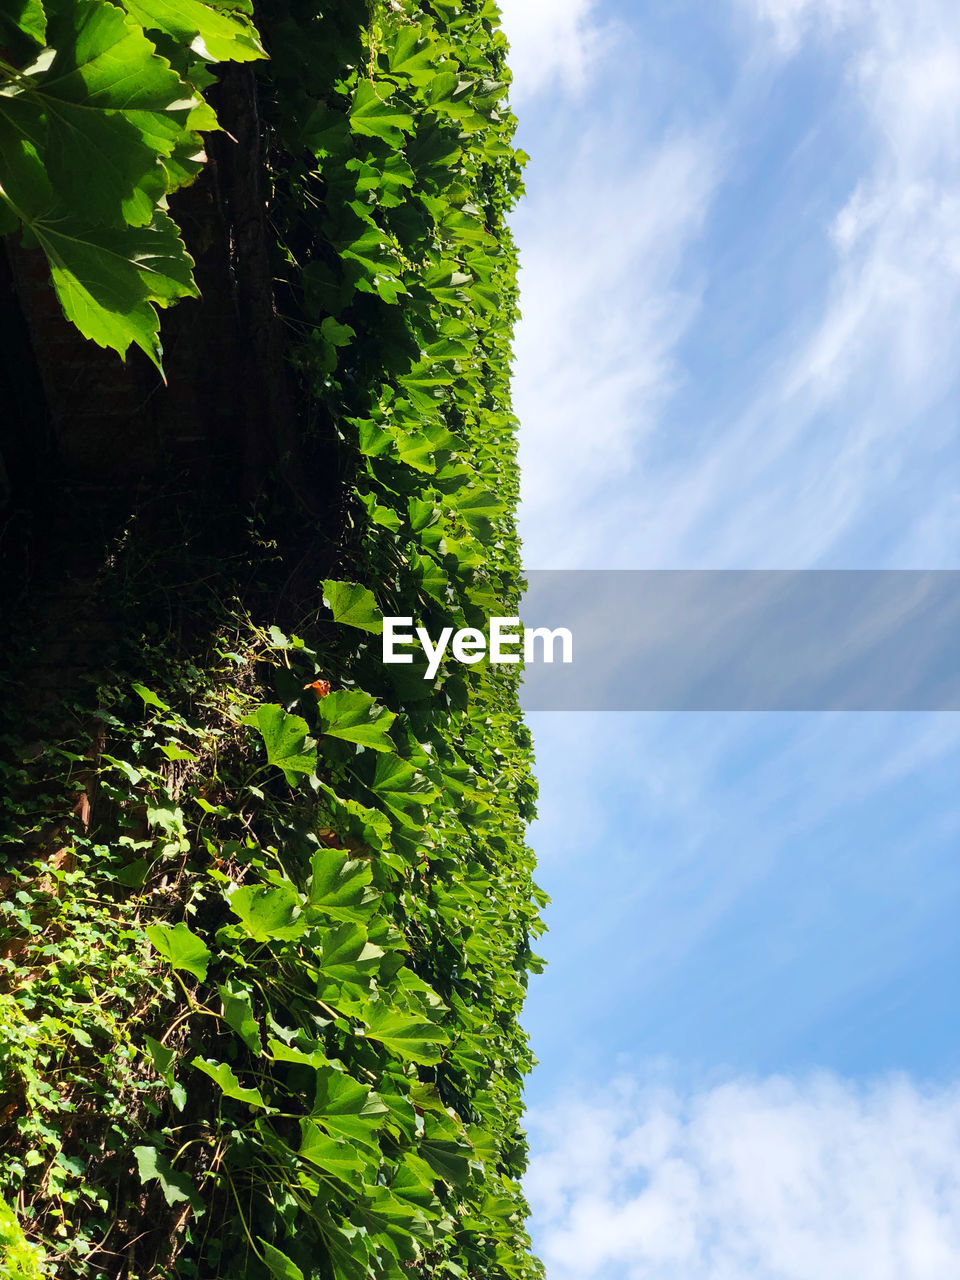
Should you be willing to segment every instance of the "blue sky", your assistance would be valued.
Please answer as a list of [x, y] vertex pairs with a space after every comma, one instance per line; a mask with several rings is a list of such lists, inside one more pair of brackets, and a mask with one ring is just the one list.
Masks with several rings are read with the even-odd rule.
[[[527, 199], [514, 220], [524, 267], [515, 384], [524, 471], [523, 531], [527, 568], [960, 568], [960, 10], [945, 0], [668, 0], [644, 5], [592, 0], [506, 0], [522, 144], [531, 154]], [[534, 715], [542, 799], [533, 839], [552, 906], [543, 947], [550, 969], [533, 986], [526, 1017], [541, 1064], [528, 1087], [533, 1160], [528, 1184], [537, 1243], [554, 1280], [956, 1280], [960, 1256], [960, 717], [947, 714], [655, 715]]]

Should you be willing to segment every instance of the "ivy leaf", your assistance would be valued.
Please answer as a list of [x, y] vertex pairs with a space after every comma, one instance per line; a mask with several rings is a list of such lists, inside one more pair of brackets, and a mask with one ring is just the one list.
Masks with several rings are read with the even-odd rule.
[[324, 735], [356, 743], [366, 748], [378, 751], [392, 751], [396, 746], [387, 734], [396, 718], [395, 714], [381, 707], [373, 697], [361, 691], [350, 690], [331, 693], [318, 704], [318, 718]]
[[[329, 1218], [322, 1228], [325, 1246], [329, 1254], [334, 1280], [367, 1280], [371, 1273], [373, 1260], [369, 1255], [365, 1235], [359, 1232], [356, 1227], [340, 1227]], [[377, 1258], [377, 1269], [382, 1269], [384, 1258]]]
[[504, 503], [488, 490], [468, 489], [457, 495], [455, 502], [457, 512], [468, 526], [475, 528], [480, 520], [493, 519], [503, 514]]
[[[192, 92], [139, 29], [117, 7], [102, 0], [60, 0], [51, 12], [48, 39], [55, 52], [52, 60], [47, 50], [22, 73], [15, 90], [4, 95], [0, 109], [38, 147], [56, 194], [78, 218], [113, 226], [149, 224], [157, 201], [166, 193], [166, 181], [158, 153], [170, 154], [194, 100]], [[172, 108], [181, 114], [181, 124], [163, 118]]]
[[263, 1259], [270, 1273], [279, 1280], [305, 1280], [303, 1273], [290, 1258], [261, 1237], [258, 1237], [263, 1253]]
[[435, 78], [438, 70], [436, 48], [427, 41], [421, 39], [421, 31], [414, 23], [400, 29], [388, 53], [388, 65], [391, 74], [409, 79], [414, 85], [425, 85]]
[[238, 917], [249, 936], [258, 941], [287, 940], [299, 937], [306, 931], [307, 923], [301, 913], [300, 895], [289, 881], [277, 886], [258, 885], [238, 887], [228, 896], [229, 907]]
[[402, 146], [405, 132], [413, 129], [413, 116], [408, 112], [390, 103], [394, 89], [385, 89], [383, 84], [377, 85], [362, 77], [355, 92], [349, 118], [351, 131], [358, 134], [380, 138], [394, 148]]
[[321, 849], [315, 852], [312, 859], [312, 874], [307, 893], [307, 908], [320, 911], [332, 919], [365, 923], [377, 907], [378, 895], [369, 888], [372, 877], [372, 868], [366, 861], [352, 860], [343, 850]]
[[53, 283], [65, 314], [87, 338], [124, 356], [132, 343], [136, 345], [160, 368], [162, 351], [159, 340], [159, 322], [155, 306], [166, 306], [177, 299], [199, 296], [192, 277], [193, 262], [187, 253], [174, 223], [165, 213], [157, 212], [150, 226], [113, 228], [79, 226], [57, 207], [25, 223], [50, 260]]
[[175, 1051], [165, 1046], [151, 1036], [147, 1035], [145, 1041], [155, 1068], [158, 1074], [168, 1085], [172, 1083], [173, 1077], [172, 1069], [176, 1056]]
[[192, 1060], [192, 1065], [213, 1079], [225, 1096], [261, 1108], [266, 1108], [259, 1089], [242, 1087], [232, 1069], [229, 1065], [197, 1057]]
[[469, 1180], [472, 1151], [470, 1147], [451, 1140], [436, 1138], [424, 1138], [419, 1145], [420, 1155], [440, 1177], [452, 1185], [461, 1187], [466, 1185]]
[[402, 461], [407, 465], [424, 474], [433, 474], [436, 470], [436, 464], [433, 457], [436, 447], [424, 436], [417, 433], [410, 434], [397, 432], [394, 438], [397, 451]]
[[146, 30], [158, 30], [174, 38], [177, 43], [210, 60], [244, 62], [267, 57], [251, 23], [240, 14], [197, 0], [123, 0], [125, 8]]
[[362, 1174], [367, 1162], [350, 1145], [329, 1136], [313, 1120], [301, 1119], [301, 1143], [298, 1155], [304, 1159], [359, 1190], [362, 1185]]
[[359, 585], [332, 580], [325, 580], [322, 585], [324, 603], [332, 612], [337, 623], [350, 626], [376, 634], [382, 633], [382, 616], [372, 592], [368, 589]]
[[390, 809], [401, 816], [419, 812], [420, 806], [436, 798], [437, 792], [432, 783], [411, 764], [395, 755], [378, 755], [371, 788]]
[[0, 12], [0, 23], [6, 23], [15, 30], [23, 33], [38, 44], [44, 44], [46, 35], [46, 15], [41, 0], [14, 0], [6, 12]]
[[294, 785], [298, 773], [311, 774], [315, 771], [316, 763], [315, 743], [308, 736], [309, 726], [303, 718], [285, 712], [278, 704], [264, 704], [253, 714], [243, 718], [242, 723], [258, 729], [264, 741], [268, 762], [282, 770], [288, 783]]
[[243, 990], [235, 991], [221, 985], [218, 989], [223, 1004], [224, 1016], [228, 1024], [240, 1037], [251, 1051], [258, 1055], [262, 1052], [259, 1026], [253, 1014], [249, 993]]
[[379, 961], [384, 953], [381, 948], [370, 943], [365, 929], [359, 924], [346, 921], [324, 938], [319, 964], [320, 970], [336, 981], [366, 983], [370, 973], [378, 967]]
[[181, 922], [172, 927], [163, 925], [148, 925], [145, 931], [150, 941], [159, 954], [165, 958], [174, 969], [180, 969], [189, 972], [203, 982], [206, 978], [208, 964], [211, 958], [211, 952], [202, 940], [190, 930], [185, 923]]
[[377, 1150], [376, 1135], [389, 1114], [388, 1108], [370, 1088], [357, 1082], [343, 1072], [328, 1067], [317, 1071], [316, 1093], [310, 1117], [319, 1121], [327, 1132], [346, 1141], [364, 1146], [373, 1151]]
[[151, 706], [159, 709], [162, 711], [169, 711], [170, 707], [160, 699], [158, 695], [141, 684], [135, 682], [131, 686], [134, 692], [138, 694], [145, 706]]
[[204, 1205], [202, 1199], [194, 1186], [185, 1175], [173, 1169], [166, 1158], [160, 1154], [156, 1147], [145, 1145], [134, 1147], [140, 1179], [144, 1183], [158, 1178], [166, 1203], [171, 1206], [182, 1201], [189, 1202], [195, 1213], [203, 1213]]
[[426, 1065], [434, 1065], [440, 1062], [442, 1055], [439, 1049], [449, 1044], [449, 1037], [444, 1030], [423, 1018], [392, 1009], [382, 1004], [373, 1005], [366, 1019], [366, 1034], [368, 1039], [379, 1041], [389, 1050], [406, 1060]]
[[329, 1060], [323, 1052], [318, 1049], [308, 1053], [300, 1049], [286, 1045], [271, 1036], [268, 1040], [268, 1048], [270, 1053], [275, 1061], [289, 1062], [313, 1067], [319, 1069], [326, 1066]]

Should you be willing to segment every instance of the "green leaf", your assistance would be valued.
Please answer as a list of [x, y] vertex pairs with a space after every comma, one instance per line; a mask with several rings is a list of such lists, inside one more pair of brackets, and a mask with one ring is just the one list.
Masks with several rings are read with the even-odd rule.
[[180, 1202], [188, 1202], [196, 1213], [202, 1212], [205, 1205], [195, 1187], [185, 1175], [172, 1169], [167, 1159], [154, 1146], [142, 1145], [134, 1148], [140, 1179], [144, 1183], [158, 1178], [167, 1205], [171, 1206]]
[[124, 356], [132, 343], [140, 347], [159, 369], [162, 355], [156, 306], [166, 306], [180, 298], [199, 296], [192, 277], [193, 262], [187, 253], [173, 221], [165, 214], [157, 212], [150, 226], [114, 228], [80, 226], [58, 206], [26, 223], [50, 261], [52, 280], [65, 315], [85, 337]]
[[325, 1054], [319, 1049], [308, 1052], [284, 1044], [271, 1036], [268, 1040], [268, 1049], [274, 1060], [310, 1066], [319, 1069], [325, 1067], [329, 1061]]
[[172, 1049], [168, 1048], [151, 1036], [147, 1035], [145, 1041], [155, 1068], [159, 1076], [169, 1085], [173, 1082], [173, 1065], [176, 1059], [176, 1052]]
[[435, 78], [438, 70], [436, 48], [430, 41], [420, 39], [421, 31], [414, 23], [400, 29], [388, 53], [388, 65], [391, 74], [409, 79], [415, 85], [425, 85]]
[[266, 1108], [258, 1088], [242, 1088], [230, 1065], [197, 1057], [192, 1060], [192, 1065], [213, 1079], [225, 1096], [257, 1107]]
[[379, 962], [384, 953], [381, 948], [369, 943], [366, 930], [359, 924], [352, 922], [344, 922], [324, 938], [319, 964], [323, 973], [337, 981], [366, 983], [370, 974], [378, 968]]
[[479, 519], [493, 519], [503, 514], [504, 503], [491, 492], [472, 488], [460, 492], [455, 499], [456, 509], [463, 520], [470, 526], [474, 526]]
[[337, 623], [350, 626], [376, 634], [382, 633], [382, 616], [372, 592], [368, 589], [359, 585], [332, 580], [326, 580], [322, 583], [324, 603], [332, 612]]
[[252, 1052], [259, 1055], [262, 1051], [259, 1026], [253, 1014], [249, 993], [243, 990], [232, 990], [222, 984], [218, 989], [223, 1004], [224, 1016], [228, 1024], [240, 1037]]
[[0, 10], [0, 23], [6, 24], [14, 30], [21, 32], [38, 44], [44, 44], [46, 33], [46, 16], [41, 0], [12, 0], [6, 7], [6, 11]]
[[294, 1262], [262, 1237], [258, 1237], [263, 1253], [264, 1262], [271, 1274], [279, 1280], [305, 1280], [303, 1272]]
[[[166, 194], [167, 184], [159, 155], [172, 153], [195, 99], [190, 89], [144, 35], [115, 5], [98, 0], [59, 0], [51, 12], [48, 39], [55, 51], [52, 61], [45, 51], [0, 100], [0, 112], [39, 148], [55, 193], [77, 217], [112, 226], [150, 223], [157, 201]], [[179, 112], [180, 122], [168, 115], [171, 111]]]
[[313, 1120], [301, 1119], [301, 1134], [300, 1157], [358, 1190], [362, 1184], [362, 1174], [367, 1162], [352, 1146], [327, 1135]]
[[380, 706], [373, 697], [361, 691], [339, 691], [328, 695], [318, 703], [318, 717], [324, 735], [356, 743], [376, 751], [395, 751], [395, 745], [387, 734], [396, 718], [394, 714]]
[[377, 1150], [377, 1133], [389, 1115], [389, 1109], [370, 1088], [357, 1082], [343, 1072], [328, 1067], [317, 1071], [316, 1093], [310, 1117], [319, 1121], [329, 1134], [354, 1144]]
[[306, 905], [308, 909], [319, 910], [332, 919], [365, 923], [377, 908], [378, 896], [370, 887], [373, 870], [368, 862], [351, 859], [345, 851], [334, 849], [319, 849], [314, 853], [311, 864], [312, 874], [308, 890]]
[[303, 718], [285, 712], [278, 704], [264, 704], [253, 714], [243, 718], [242, 723], [258, 729], [264, 741], [268, 762], [282, 770], [289, 784], [293, 785], [298, 773], [311, 774], [315, 771], [316, 763], [315, 743], [308, 736], [309, 726]]
[[185, 923], [181, 922], [172, 927], [163, 925], [148, 925], [145, 931], [154, 948], [175, 968], [189, 972], [201, 981], [205, 981], [211, 953], [204, 942], [190, 930]]
[[408, 434], [398, 432], [394, 438], [396, 449], [402, 461], [407, 465], [425, 474], [433, 474], [436, 470], [436, 464], [434, 460], [435, 446], [424, 436], [416, 433]]
[[424, 1138], [419, 1145], [419, 1150], [422, 1157], [440, 1177], [452, 1185], [462, 1187], [468, 1183], [470, 1175], [470, 1161], [472, 1154], [470, 1147], [462, 1143], [440, 1138]]
[[437, 792], [433, 784], [410, 763], [393, 754], [382, 754], [377, 757], [375, 772], [371, 788], [394, 811], [407, 812], [436, 798]]
[[239, 919], [245, 931], [256, 941], [287, 940], [298, 938], [306, 931], [308, 921], [302, 916], [300, 896], [292, 882], [286, 882], [277, 886], [257, 885], [239, 887], [229, 894], [228, 901], [230, 908]]
[[145, 858], [139, 857], [116, 872], [116, 878], [118, 882], [129, 888], [138, 889], [142, 887], [150, 870], [150, 864]]
[[355, 92], [349, 118], [351, 130], [355, 133], [380, 138], [396, 149], [403, 144], [405, 132], [413, 128], [413, 117], [409, 112], [390, 103], [394, 89], [387, 89], [381, 84], [377, 85], [362, 77]]
[[125, 7], [146, 30], [158, 30], [174, 38], [177, 43], [210, 60], [243, 62], [267, 57], [251, 23], [241, 13], [196, 0], [123, 0]]
[[169, 706], [161, 700], [157, 694], [138, 683], [133, 683], [131, 687], [135, 693], [137, 693], [145, 705], [155, 707], [163, 711], [170, 711]]
[[366, 1019], [366, 1034], [368, 1039], [376, 1040], [405, 1060], [427, 1065], [434, 1065], [442, 1060], [441, 1048], [449, 1044], [449, 1037], [444, 1030], [423, 1018], [391, 1009], [387, 1006], [378, 1004], [372, 1007]]

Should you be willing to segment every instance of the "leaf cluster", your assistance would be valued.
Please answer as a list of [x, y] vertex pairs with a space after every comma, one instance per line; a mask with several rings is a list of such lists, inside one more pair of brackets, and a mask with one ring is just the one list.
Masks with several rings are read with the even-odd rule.
[[211, 67], [221, 60], [246, 61], [264, 56], [251, 22], [252, 4], [220, 0], [125, 0], [20, 0], [0, 13], [0, 235], [20, 230], [25, 244], [41, 248], [49, 262], [53, 285], [65, 314], [87, 337], [124, 355], [133, 343], [161, 366], [158, 309], [197, 293], [190, 258], [167, 208], [167, 197], [196, 176], [204, 161], [202, 132], [217, 128], [216, 116], [200, 92], [211, 80]]

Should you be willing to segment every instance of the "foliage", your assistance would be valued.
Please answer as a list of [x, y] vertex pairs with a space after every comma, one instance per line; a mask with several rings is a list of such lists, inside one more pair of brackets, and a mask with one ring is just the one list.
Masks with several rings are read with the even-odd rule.
[[0, 1197], [0, 1279], [5, 1280], [42, 1280], [44, 1273], [42, 1266], [42, 1257], [37, 1247], [28, 1242], [12, 1209]]
[[[516, 671], [474, 666], [424, 682], [422, 666], [383, 667], [378, 650], [383, 612], [461, 628], [517, 609], [515, 424], [509, 408], [510, 337], [516, 312], [515, 257], [504, 217], [520, 186], [502, 34], [488, 1], [316, 6], [294, 0], [266, 0], [257, 14], [269, 57], [261, 83], [280, 307], [301, 389], [303, 459], [332, 440], [343, 498], [343, 537], [322, 589], [328, 621], [309, 616], [289, 634], [222, 606], [217, 654], [184, 668], [173, 645], [148, 644], [96, 691], [103, 737], [95, 780], [82, 736], [56, 759], [76, 790], [95, 791], [111, 820], [64, 822], [61, 859], [38, 858], [11, 877], [2, 901], [9, 973], [27, 981], [27, 1007], [1, 996], [16, 1139], [0, 1154], [0, 1173], [27, 1206], [27, 1222], [63, 1275], [111, 1276], [111, 1243], [136, 1219], [167, 1224], [169, 1246], [149, 1275], [394, 1280], [410, 1275], [527, 1280], [540, 1274], [524, 1228], [522, 1081], [533, 1060], [518, 1022], [542, 903], [523, 829], [534, 808], [529, 735], [519, 719]], [[207, 125], [196, 58], [255, 57], [260, 49], [240, 5], [129, 3], [126, 18], [104, 0], [46, 1], [49, 40], [55, 7], [73, 17], [55, 57], [80, 62], [81, 29], [94, 8], [157, 80], [157, 98], [130, 111], [156, 145], [173, 115], [187, 132]], [[171, 185], [144, 167], [135, 183], [90, 194], [111, 237], [149, 235]], [[8, 776], [21, 842], [48, 816], [58, 784], [20, 747]], [[173, 299], [146, 292], [127, 312], [104, 293], [85, 331], [100, 341], [153, 343], [143, 308]], [[21, 144], [12, 188], [42, 166], [54, 200], [58, 178], [49, 89], [34, 110], [47, 132]], [[47, 71], [6, 69], [15, 112]], [[43, 9], [32, 0], [19, 13], [20, 38], [42, 40]], [[108, 97], [103, 128], [130, 138], [124, 104]], [[129, 241], [110, 240], [125, 263], [142, 261]]]

